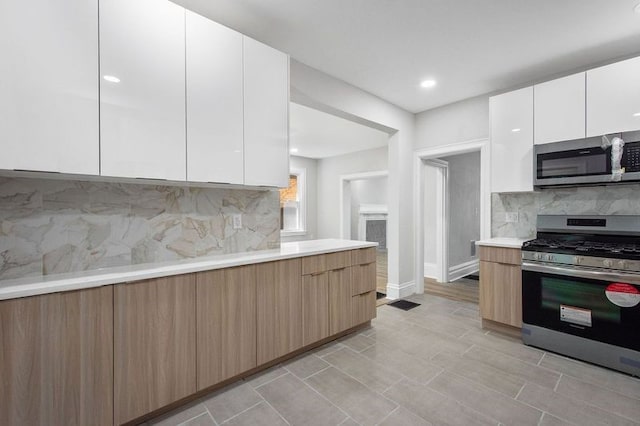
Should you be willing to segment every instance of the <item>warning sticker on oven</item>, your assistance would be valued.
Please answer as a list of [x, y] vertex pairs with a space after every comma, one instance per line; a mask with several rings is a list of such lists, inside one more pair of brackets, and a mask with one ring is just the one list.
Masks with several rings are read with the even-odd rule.
[[560, 317], [561, 321], [563, 321], [579, 325], [591, 327], [592, 323], [591, 310], [564, 305], [560, 305]]
[[640, 291], [633, 285], [625, 283], [611, 283], [606, 287], [605, 292], [606, 296], [611, 303], [621, 307], [634, 307], [640, 303]]

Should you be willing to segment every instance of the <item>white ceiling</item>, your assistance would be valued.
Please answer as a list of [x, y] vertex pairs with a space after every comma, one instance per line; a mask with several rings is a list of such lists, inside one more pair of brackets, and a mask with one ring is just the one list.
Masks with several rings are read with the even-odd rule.
[[294, 103], [290, 103], [290, 147], [299, 150], [291, 155], [293, 155], [317, 159], [346, 154], [359, 151], [387, 146], [389, 137], [386, 133], [353, 122], [345, 119]]
[[[508, 89], [627, 56], [640, 53], [640, 15], [632, 11], [639, 0], [262, 0], [174, 0], [186, 7], [290, 54], [295, 59], [374, 94], [411, 112], [417, 112], [478, 95]], [[418, 84], [425, 78], [435, 78], [438, 83], [434, 89], [421, 89]]]

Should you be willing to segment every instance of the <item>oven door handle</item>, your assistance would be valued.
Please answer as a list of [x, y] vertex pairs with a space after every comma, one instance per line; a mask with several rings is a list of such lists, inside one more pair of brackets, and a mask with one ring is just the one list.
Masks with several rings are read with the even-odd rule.
[[628, 273], [621, 271], [597, 270], [573, 266], [554, 266], [529, 262], [522, 262], [522, 270], [534, 272], [545, 273], [598, 280], [616, 282], [620, 282], [635, 284], [640, 284], [640, 274], [634, 273]]

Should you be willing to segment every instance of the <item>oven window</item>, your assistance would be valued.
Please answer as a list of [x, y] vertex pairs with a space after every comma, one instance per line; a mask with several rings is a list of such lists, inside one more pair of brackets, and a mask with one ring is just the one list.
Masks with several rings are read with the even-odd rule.
[[590, 314], [594, 321], [604, 321], [608, 323], [620, 324], [621, 320], [621, 311], [620, 307], [614, 305], [603, 297], [603, 289], [601, 285], [595, 285], [583, 282], [577, 282], [566, 279], [544, 276], [541, 279], [541, 308], [551, 311], [558, 315], [561, 310], [561, 305], [582, 308], [587, 308], [591, 311]]

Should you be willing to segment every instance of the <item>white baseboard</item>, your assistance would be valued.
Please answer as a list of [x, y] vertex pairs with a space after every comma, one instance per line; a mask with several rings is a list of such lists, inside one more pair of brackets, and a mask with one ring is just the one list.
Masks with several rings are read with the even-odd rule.
[[400, 284], [390, 283], [387, 284], [387, 291], [386, 298], [394, 300], [410, 296], [416, 292], [414, 280]]
[[479, 262], [477, 258], [472, 260], [456, 265], [449, 268], [448, 280], [449, 282], [454, 281], [467, 275], [477, 272], [479, 269]]
[[436, 279], [437, 277], [437, 264], [435, 263], [424, 263], [424, 277], [427, 278], [431, 278]]

